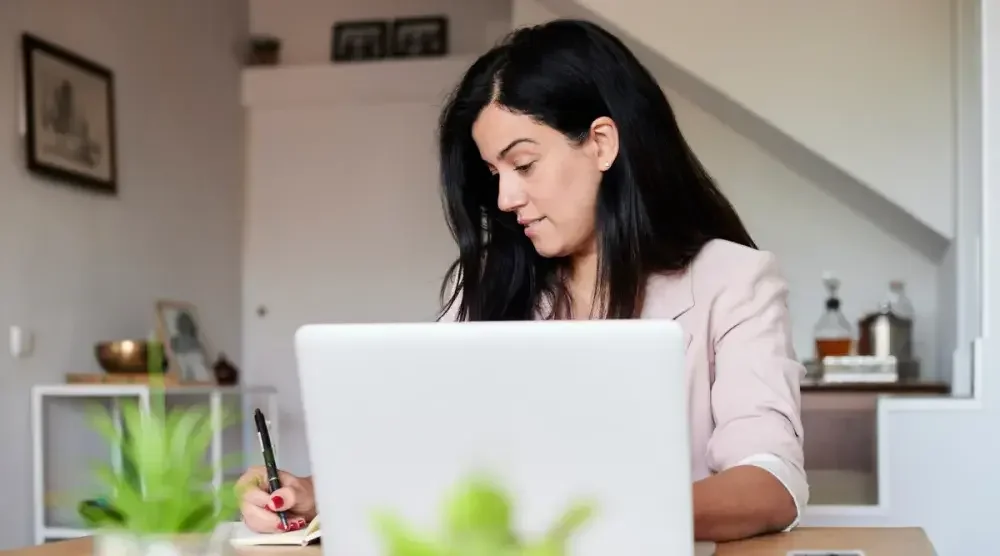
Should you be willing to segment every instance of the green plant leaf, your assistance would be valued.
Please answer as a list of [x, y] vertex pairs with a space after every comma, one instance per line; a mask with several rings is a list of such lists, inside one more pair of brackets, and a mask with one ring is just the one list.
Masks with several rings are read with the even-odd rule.
[[[89, 526], [100, 529], [121, 527], [138, 534], [210, 533], [219, 523], [232, 519], [238, 509], [239, 495], [234, 484], [230, 483], [215, 489], [212, 484], [213, 470], [208, 457], [214, 436], [211, 410], [201, 406], [167, 409], [163, 389], [151, 388], [148, 410], [144, 410], [136, 401], [120, 401], [121, 425], [105, 410], [94, 409], [88, 412], [92, 426], [122, 457], [122, 468], [117, 470], [105, 464], [93, 467], [95, 480], [105, 492], [104, 504], [81, 504], [78, 511]], [[221, 415], [221, 427], [225, 428], [240, 420], [234, 415], [224, 410]], [[223, 469], [233, 465], [240, 454], [223, 455]]]
[[89, 422], [94, 430], [102, 436], [110, 443], [117, 444], [121, 442], [121, 435], [111, 415], [101, 407], [88, 406], [85, 411]]
[[516, 545], [515, 535], [511, 529], [511, 505], [506, 493], [491, 480], [484, 477], [476, 477], [462, 483], [447, 503], [445, 509], [445, 521], [448, 534], [457, 539], [468, 538], [487, 539], [499, 546]]
[[550, 529], [546, 537], [548, 542], [558, 546], [564, 545], [568, 541], [572, 534], [584, 525], [592, 517], [595, 512], [595, 504], [591, 502], [577, 502], [568, 508], [564, 514]]
[[495, 482], [483, 477], [475, 477], [460, 483], [445, 500], [443, 520], [443, 534], [436, 536], [416, 533], [394, 514], [382, 513], [375, 515], [374, 525], [386, 548], [386, 556], [566, 556], [566, 545], [571, 535], [586, 523], [595, 512], [596, 505], [588, 501], [579, 501], [571, 504], [563, 515], [549, 529], [543, 538], [533, 542], [522, 542], [512, 528], [512, 506], [509, 495]]
[[517, 556], [566, 556], [565, 548], [560, 545], [556, 545], [549, 542], [543, 542], [535, 545], [525, 547], [521, 549]]

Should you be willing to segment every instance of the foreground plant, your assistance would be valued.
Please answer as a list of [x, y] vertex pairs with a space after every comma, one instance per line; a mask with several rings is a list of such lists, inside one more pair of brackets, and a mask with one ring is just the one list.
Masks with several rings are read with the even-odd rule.
[[444, 505], [444, 530], [435, 534], [419, 534], [393, 514], [382, 513], [376, 516], [376, 526], [386, 548], [386, 556], [565, 556], [568, 542], [573, 534], [590, 519], [594, 511], [594, 506], [586, 502], [573, 503], [541, 539], [533, 540], [520, 539], [512, 527], [510, 496], [493, 482], [480, 477], [463, 482]]
[[[213, 436], [210, 409], [203, 407], [190, 407], [166, 410], [163, 388], [152, 389], [149, 411], [143, 411], [136, 402], [121, 402], [122, 421], [120, 429], [107, 411], [91, 411], [91, 421], [94, 427], [122, 457], [122, 467], [117, 471], [107, 464], [95, 468], [96, 478], [106, 495], [102, 500], [81, 504], [80, 512], [89, 527], [97, 530], [126, 532], [134, 536], [152, 535], [163, 536], [212, 532], [220, 523], [232, 520], [238, 508], [238, 494], [233, 484], [227, 484], [217, 489], [212, 487], [213, 467], [205, 461]], [[223, 415], [223, 427], [233, 424], [234, 419], [229, 415]], [[231, 466], [224, 460], [223, 469]]]

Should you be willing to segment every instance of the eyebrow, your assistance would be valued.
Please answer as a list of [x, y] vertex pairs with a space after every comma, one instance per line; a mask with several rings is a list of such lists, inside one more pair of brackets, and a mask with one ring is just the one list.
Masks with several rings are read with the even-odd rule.
[[500, 151], [497, 158], [500, 159], [504, 158], [508, 153], [509, 151], [519, 144], [527, 142], [528, 143], [537, 144], [537, 142], [531, 139], [527, 138], [520, 138], [513, 141]]

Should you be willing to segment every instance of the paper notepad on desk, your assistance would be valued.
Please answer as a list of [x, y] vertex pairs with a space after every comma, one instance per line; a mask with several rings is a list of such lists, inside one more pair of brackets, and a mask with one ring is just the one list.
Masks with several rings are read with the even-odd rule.
[[318, 516], [304, 528], [300, 530], [280, 533], [257, 533], [252, 531], [242, 522], [234, 522], [230, 541], [233, 546], [306, 546], [320, 539], [321, 535], [319, 518]]

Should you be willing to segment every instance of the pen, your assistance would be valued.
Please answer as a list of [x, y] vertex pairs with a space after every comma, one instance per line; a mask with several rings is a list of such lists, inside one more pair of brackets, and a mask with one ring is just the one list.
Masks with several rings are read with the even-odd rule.
[[[266, 470], [268, 487], [269, 493], [272, 493], [282, 487], [280, 481], [265, 417], [259, 408], [255, 410], [254, 417]], [[279, 511], [278, 515], [284, 531], [288, 531], [288, 523], [285, 511]]]

